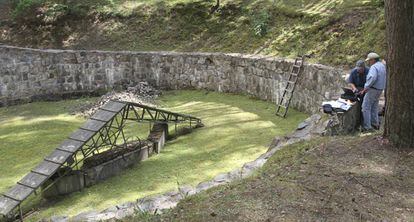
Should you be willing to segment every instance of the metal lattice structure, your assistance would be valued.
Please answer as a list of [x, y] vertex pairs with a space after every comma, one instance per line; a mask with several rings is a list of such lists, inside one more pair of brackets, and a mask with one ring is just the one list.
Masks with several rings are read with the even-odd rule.
[[[188, 123], [190, 127], [196, 127], [202, 125], [201, 119], [188, 115], [168, 111], [140, 104], [120, 101], [110, 101], [102, 107], [82, 126], [65, 140], [48, 156], [36, 167], [7, 192], [0, 196], [0, 215], [8, 216], [18, 207], [22, 219], [21, 204], [32, 194], [36, 192], [48, 179], [54, 176], [62, 177], [66, 175], [63, 170], [58, 169], [78, 169], [85, 159], [103, 151], [109, 150], [115, 147], [120, 148], [127, 142], [124, 131], [126, 121], [146, 122], [155, 123]], [[53, 183], [47, 186], [53, 186]]]

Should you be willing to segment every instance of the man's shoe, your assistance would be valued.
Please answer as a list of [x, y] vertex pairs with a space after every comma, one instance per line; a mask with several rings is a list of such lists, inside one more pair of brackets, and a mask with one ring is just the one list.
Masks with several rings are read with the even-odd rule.
[[371, 129], [362, 128], [361, 131], [363, 133], [367, 133], [374, 132], [374, 129], [370, 128]]
[[380, 126], [378, 125], [372, 125], [372, 128], [375, 130], [380, 130]]

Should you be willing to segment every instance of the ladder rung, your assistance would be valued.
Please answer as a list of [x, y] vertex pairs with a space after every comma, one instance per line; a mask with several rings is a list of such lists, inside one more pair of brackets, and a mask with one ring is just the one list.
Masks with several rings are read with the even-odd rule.
[[297, 82], [295, 81], [286, 81], [290, 84], [295, 84]]
[[292, 66], [295, 68], [301, 68], [301, 66], [300, 65], [296, 65], [296, 64]]

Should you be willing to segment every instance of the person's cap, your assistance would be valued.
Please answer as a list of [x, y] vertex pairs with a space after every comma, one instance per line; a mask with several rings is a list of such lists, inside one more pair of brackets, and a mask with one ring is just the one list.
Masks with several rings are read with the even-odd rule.
[[362, 60], [360, 60], [356, 62], [356, 68], [366, 67], [365, 66], [365, 62]]
[[366, 60], [364, 61], [368, 61], [372, 59], [377, 59], [381, 57], [376, 53], [372, 52], [374, 53], [369, 53]]

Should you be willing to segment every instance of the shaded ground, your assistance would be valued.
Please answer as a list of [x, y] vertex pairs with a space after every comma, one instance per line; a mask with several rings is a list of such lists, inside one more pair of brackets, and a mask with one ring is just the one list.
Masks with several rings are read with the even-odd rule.
[[383, 145], [374, 135], [365, 137], [325, 138], [287, 147], [272, 157], [261, 172], [251, 178], [225, 186], [218, 187], [184, 200], [173, 210], [161, 216], [153, 217], [146, 215], [141, 215], [134, 220], [167, 221], [412, 221], [414, 217], [414, 151], [397, 150], [388, 145]]
[[331, 65], [353, 66], [356, 60], [362, 58], [371, 50], [385, 55], [385, 27], [383, 7], [380, 0], [261, 0], [223, 0], [217, 13], [209, 14], [211, 8], [216, 1], [190, 0], [158, 1], [154, 0], [74, 1], [47, 0], [24, 0], [28, 2], [41, 2], [20, 12], [16, 18], [0, 22], [0, 43], [29, 47], [46, 48], [154, 51], [198, 51], [261, 54], [285, 57], [295, 57], [299, 54], [313, 54], [312, 61]]

